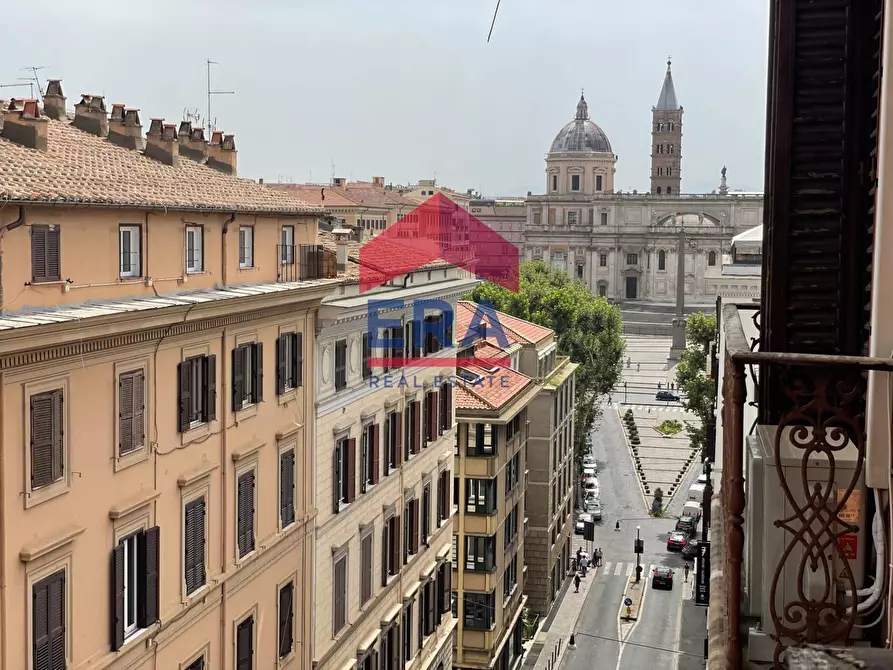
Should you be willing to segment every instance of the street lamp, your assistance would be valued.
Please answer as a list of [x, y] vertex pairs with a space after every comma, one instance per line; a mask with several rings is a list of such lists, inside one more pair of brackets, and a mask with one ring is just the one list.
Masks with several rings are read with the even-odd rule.
[[638, 584], [641, 578], [641, 574], [642, 570], [640, 562], [640, 556], [643, 551], [642, 541], [640, 537], [640, 526], [636, 526], [635, 552], [636, 556], [636, 575], [635, 580]]
[[703, 493], [702, 504], [702, 541], [706, 542], [708, 539], [708, 530], [710, 523], [710, 513], [711, 501], [713, 492], [711, 472], [712, 468], [710, 458], [706, 456], [703, 460], [704, 473], [706, 476], [706, 481]]

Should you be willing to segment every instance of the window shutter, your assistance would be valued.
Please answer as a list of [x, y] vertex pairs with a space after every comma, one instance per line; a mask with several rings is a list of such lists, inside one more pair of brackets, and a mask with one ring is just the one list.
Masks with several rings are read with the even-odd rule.
[[417, 554], [419, 550], [419, 501], [415, 499], [410, 502], [409, 510], [410, 514], [411, 551], [413, 554]]
[[189, 429], [190, 421], [191, 390], [190, 381], [190, 370], [192, 363], [189, 361], [185, 361], [178, 364], [179, 393], [178, 402], [179, 409], [178, 426], [178, 432], [183, 433]]
[[277, 359], [276, 357], [277, 373], [276, 381], [277, 387], [277, 395], [284, 394], [286, 387], [286, 380], [288, 372], [287, 367], [287, 348], [288, 340], [291, 336], [291, 334], [280, 335], [277, 341]]
[[301, 332], [294, 335], [294, 376], [293, 374], [295, 388], [301, 387], [303, 378], [303, 337]]
[[252, 351], [254, 358], [254, 376], [255, 402], [259, 403], [263, 401], [263, 382], [264, 378], [263, 371], [263, 342], [258, 342], [252, 347]]
[[402, 553], [401, 534], [402, 524], [400, 518], [398, 516], [394, 527], [394, 561], [395, 573], [402, 565]]
[[61, 278], [60, 257], [60, 228], [57, 226], [46, 231], [46, 279], [51, 280], [58, 280]]
[[371, 451], [372, 464], [371, 483], [375, 484], [379, 482], [380, 478], [381, 465], [380, 464], [380, 424], [373, 424], [371, 428], [371, 436], [372, 440]]
[[342, 461], [341, 454], [341, 446], [337, 442], [333, 455], [333, 475], [332, 479], [333, 501], [333, 512], [338, 513], [340, 508], [341, 492], [342, 490], [341, 479], [347, 475], [341, 471], [341, 465]]
[[453, 389], [452, 384], [448, 383], [444, 385], [444, 387], [446, 394], [446, 405], [445, 430], [451, 430], [453, 423]]
[[238, 518], [237, 522], [238, 530], [238, 543], [239, 557], [242, 557], [254, 550], [254, 494], [255, 476], [253, 470], [242, 474], [238, 480]]
[[293, 650], [293, 619], [294, 583], [289, 583], [279, 590], [279, 644], [278, 657], [282, 658], [288, 655]]
[[205, 502], [203, 498], [189, 503], [186, 510], [185, 565], [185, 577], [187, 593], [191, 593], [205, 584], [204, 550], [205, 546]]
[[414, 401], [411, 406], [412, 414], [412, 431], [411, 435], [412, 445], [412, 453], [419, 453], [420, 429], [421, 401]]
[[430, 420], [429, 401], [429, 394], [425, 393], [422, 406], [421, 447], [422, 449], [426, 448], [429, 441]]
[[294, 478], [295, 456], [294, 450], [290, 450], [280, 455], [280, 516], [281, 524], [283, 528], [293, 523], [295, 519], [294, 496]]
[[253, 658], [253, 617], [250, 617], [238, 625], [237, 632], [236, 670], [252, 670]]
[[389, 521], [385, 521], [382, 530], [382, 540], [381, 544], [382, 548], [382, 571], [381, 582], [382, 586], [386, 586], [388, 581], [388, 572], [389, 558], [391, 554], [391, 546], [389, 534]]
[[33, 489], [53, 483], [53, 442], [53, 399], [51, 394], [45, 393], [31, 396], [30, 400], [31, 416], [31, 483]]
[[424, 587], [426, 595], [426, 629], [425, 631], [426, 635], [430, 635], [434, 632], [436, 625], [436, 600], [434, 596], [434, 585], [430, 580]]
[[65, 655], [65, 572], [60, 571], [40, 581], [32, 587], [32, 627], [34, 666], [37, 670], [64, 670], [66, 666]]
[[401, 649], [399, 632], [396, 628], [396, 624], [394, 624], [394, 637], [393, 642], [390, 646], [391, 666], [390, 664], [389, 669], [394, 670], [401, 667], [400, 663], [401, 653]]
[[442, 586], [443, 590], [442, 603], [442, 613], [448, 613], [451, 609], [451, 578], [452, 572], [450, 563], [444, 563], [441, 568], [443, 572]]
[[142, 448], [145, 444], [145, 375], [143, 371], [139, 371], [133, 374], [132, 435], [132, 445], [133, 449]]
[[125, 634], [125, 601], [124, 597], [125, 581], [125, 547], [119, 543], [113, 549], [111, 559], [111, 593], [112, 597], [111, 610], [111, 651], [118, 651], [123, 645]]
[[140, 577], [137, 619], [137, 623], [140, 628], [145, 628], [159, 621], [159, 585], [160, 563], [160, 527], [156, 526], [146, 530], [138, 539], [138, 568]]
[[244, 377], [243, 368], [242, 349], [237, 347], [232, 350], [232, 408], [233, 412], [240, 410], [244, 401]]
[[31, 231], [31, 247], [32, 277], [34, 281], [47, 280], [46, 258], [47, 236], [48, 228], [44, 226], [32, 226]]
[[133, 417], [134, 395], [134, 374], [130, 373], [119, 374], [119, 456], [126, 454], [134, 449], [133, 438]]
[[356, 497], [356, 439], [352, 438], [347, 441], [348, 456], [347, 461], [348, 470], [347, 475], [347, 502], [353, 502]]
[[399, 467], [403, 462], [403, 412], [395, 412], [392, 416], [392, 420], [396, 425], [391, 428], [395, 440], [396, 458], [396, 462]]
[[479, 455], [483, 452], [484, 444], [484, 425], [479, 423], [475, 425], [476, 429], [476, 446], [477, 454]]
[[62, 479], [64, 475], [64, 398], [61, 390], [57, 390], [52, 392], [52, 455], [52, 480], [57, 481]]
[[206, 373], [205, 377], [206, 381], [205, 404], [205, 420], [209, 422], [216, 419], [217, 394], [216, 375], [216, 355], [210, 355], [204, 358], [204, 363], [206, 367]]

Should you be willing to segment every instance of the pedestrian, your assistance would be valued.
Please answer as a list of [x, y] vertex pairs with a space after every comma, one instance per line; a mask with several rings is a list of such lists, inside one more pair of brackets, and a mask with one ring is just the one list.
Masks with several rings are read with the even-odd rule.
[[576, 573], [578, 568], [578, 562], [577, 558], [573, 557], [571, 563], [572, 570], [575, 574]]
[[575, 588], [575, 592], [578, 594], [581, 581], [580, 575], [579, 574], [575, 574], [574, 581]]
[[640, 371], [641, 367], [641, 364], [639, 363], [637, 363], [637, 371]]
[[580, 562], [582, 570], [583, 576], [585, 577], [587, 573], [588, 563], [589, 565], [589, 560], [585, 557], [583, 557]]
[[599, 547], [596, 552], [596, 563], [597, 567], [601, 567], [602, 565], [602, 560], [603, 556], [602, 551]]
[[684, 566], [684, 581], [687, 582], [688, 580], [690, 569], [690, 565], [686, 562]]
[[657, 385], [658, 390], [661, 390], [662, 386], [662, 383], [659, 381]]
[[582, 556], [582, 548], [578, 547], [576, 554], [577, 561], [579, 566], [579, 564]]

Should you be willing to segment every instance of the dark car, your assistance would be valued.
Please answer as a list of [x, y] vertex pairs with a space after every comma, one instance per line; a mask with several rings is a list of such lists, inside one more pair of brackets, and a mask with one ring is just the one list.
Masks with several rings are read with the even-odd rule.
[[682, 549], [681, 555], [686, 559], [691, 561], [697, 557], [698, 551], [698, 546], [696, 541], [690, 539]]
[[679, 396], [674, 394], [669, 391], [663, 390], [657, 392], [656, 397], [657, 401], [677, 402], [680, 400]]
[[696, 522], [694, 518], [689, 516], [682, 516], [677, 521], [675, 529], [677, 531], [685, 533], [689, 536], [693, 536], [696, 531]]
[[671, 568], [663, 566], [659, 566], [654, 569], [652, 577], [652, 589], [665, 588], [672, 591], [673, 585], [673, 577], [674, 573]]
[[670, 534], [667, 543], [667, 550], [672, 551], [681, 551], [688, 543], [689, 537], [684, 533], [679, 531], [675, 531]]

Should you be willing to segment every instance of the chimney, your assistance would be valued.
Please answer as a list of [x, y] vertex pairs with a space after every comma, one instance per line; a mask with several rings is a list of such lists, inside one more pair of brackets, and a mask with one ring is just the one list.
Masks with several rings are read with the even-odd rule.
[[341, 188], [345, 187], [346, 182], [345, 178], [341, 177], [337, 177], [333, 178], [333, 186]]
[[26, 147], [43, 151], [47, 150], [47, 141], [48, 119], [41, 116], [38, 101], [31, 99], [21, 100], [11, 99], [8, 108], [4, 114], [4, 121], [1, 136]]
[[216, 130], [212, 132], [211, 142], [208, 145], [208, 156], [207, 165], [227, 174], [236, 176], [236, 164], [237, 152], [235, 148], [234, 135], [224, 135], [222, 131]]
[[372, 181], [373, 187], [382, 188], [385, 186], [384, 181], [384, 176], [373, 176]]
[[49, 79], [44, 97], [44, 111], [47, 116], [56, 120], [62, 121], [67, 119], [65, 107], [66, 103], [66, 99], [63, 94], [61, 86], [61, 80], [57, 79]]
[[179, 152], [181, 156], [187, 157], [198, 162], [204, 162], [208, 156], [208, 152], [207, 143], [204, 138], [204, 129], [201, 127], [193, 128], [190, 121], [182, 121], [179, 127], [178, 136]]
[[126, 108], [123, 104], [117, 103], [113, 105], [108, 124], [108, 140], [116, 145], [133, 150], [139, 150], [143, 147], [141, 126], [138, 109]]
[[337, 272], [342, 273], [346, 272], [348, 263], [349, 240], [351, 236], [351, 230], [343, 228], [336, 228], [331, 231], [336, 241], [336, 258]]
[[146, 136], [145, 155], [165, 164], [177, 167], [179, 166], [179, 156], [176, 126], [172, 124], [165, 124], [162, 118], [153, 118]]
[[74, 126], [89, 133], [105, 138], [108, 134], [108, 118], [103, 96], [83, 94], [82, 99], [79, 103], [75, 105], [75, 117], [73, 123]]

